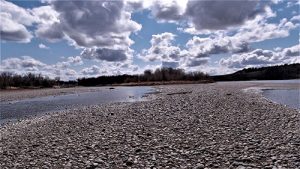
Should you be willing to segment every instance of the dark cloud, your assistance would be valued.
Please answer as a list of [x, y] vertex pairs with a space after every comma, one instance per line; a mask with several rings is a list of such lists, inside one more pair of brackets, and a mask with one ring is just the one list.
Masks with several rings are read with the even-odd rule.
[[258, 14], [264, 11], [264, 5], [260, 4], [258, 0], [245, 0], [241, 1], [233, 0], [197, 0], [199, 1], [190, 0], [187, 5], [186, 11], [186, 15], [191, 19], [196, 29], [200, 30], [203, 29], [224, 29], [230, 26], [240, 25], [246, 21], [246, 20], [254, 18]]
[[182, 6], [178, 3], [180, 1], [173, 0], [171, 1], [154, 1], [154, 2], [151, 7], [152, 15], [156, 18], [161, 21], [177, 21], [181, 19], [182, 19], [184, 11], [184, 7]]
[[194, 67], [206, 64], [208, 63], [208, 59], [206, 58], [189, 58], [185, 66], [188, 67]]
[[81, 54], [81, 58], [82, 57], [86, 59], [94, 59], [106, 61], [111, 62], [118, 62], [127, 60], [128, 58], [127, 54], [125, 50], [116, 50], [104, 48], [100, 49], [101, 48], [85, 48]]
[[20, 30], [8, 31], [1, 30], [1, 39], [7, 41], [25, 42], [29, 42], [32, 36], [31, 35], [26, 29], [18, 29]]
[[48, 25], [41, 26], [36, 32], [35, 32], [38, 37], [42, 37], [48, 40], [53, 42], [61, 40], [63, 37], [64, 39], [64, 33], [60, 30], [62, 30], [60, 25], [58, 23], [54, 23], [54, 24], [50, 26]]

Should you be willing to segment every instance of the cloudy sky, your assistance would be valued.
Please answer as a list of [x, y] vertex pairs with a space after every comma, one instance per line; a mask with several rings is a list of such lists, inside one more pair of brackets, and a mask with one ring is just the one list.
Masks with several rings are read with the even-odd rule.
[[290, 63], [300, 63], [299, 27], [300, 19], [299, 10], [300, 0], [165, 0], [161, 1], [155, 0], [115, 0], [111, 1], [89, 0], [0, 0], [1, 30], [1, 72], [8, 71], [21, 74], [29, 72], [38, 73], [54, 78], [59, 77], [64, 80], [71, 80], [81, 77], [89, 77], [102, 75], [123, 74], [134, 74], [141, 73], [146, 69], [155, 69], [161, 67], [183, 68], [187, 71], [201, 71], [213, 75], [230, 73], [248, 67], [257, 67]]

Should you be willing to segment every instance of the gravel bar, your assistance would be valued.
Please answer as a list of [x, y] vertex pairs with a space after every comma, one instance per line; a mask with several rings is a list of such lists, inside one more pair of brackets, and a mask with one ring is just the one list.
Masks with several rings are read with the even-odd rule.
[[257, 93], [243, 92], [244, 85], [233, 83], [217, 84], [202, 84], [159, 86], [160, 93], [156, 94], [156, 98], [148, 101], [129, 103], [119, 103], [91, 106], [56, 112], [43, 116], [20, 121], [2, 126], [0, 130], [1, 138], [0, 168], [83, 168], [159, 168], [236, 168], [240, 169], [255, 168], [277, 169], [284, 168], [300, 168], [300, 117], [299, 110], [292, 109], [269, 101]]

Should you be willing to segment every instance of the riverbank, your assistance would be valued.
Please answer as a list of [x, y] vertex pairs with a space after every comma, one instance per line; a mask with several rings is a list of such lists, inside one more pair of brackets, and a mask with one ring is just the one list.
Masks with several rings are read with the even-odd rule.
[[0, 95], [0, 100], [1, 102], [10, 101], [20, 100], [24, 99], [40, 97], [49, 96], [53, 96], [62, 95], [79, 93], [84, 92], [90, 92], [97, 91], [101, 90], [105, 88], [109, 89], [109, 87], [74, 87], [70, 88], [53, 88], [33, 89], [28, 89], [8, 90], [1, 90]]
[[114, 87], [131, 86], [150, 86], [169, 85], [190, 84], [198, 84], [213, 83], [213, 81], [209, 80], [202, 80], [200, 81], [160, 81], [148, 82], [128, 83], [114, 84], [105, 86], [85, 87], [81, 86], [66, 88], [59, 88], [59, 86], [58, 86], [54, 88], [38, 88], [24, 89], [20, 88], [14, 89], [10, 89], [0, 90], [0, 100], [1, 102], [8, 101], [20, 100], [30, 98], [49, 96], [53, 96], [71, 94], [77, 93], [88, 92], [98, 91], [104, 89], [113, 89]]
[[271, 168], [275, 167], [292, 168], [300, 167], [300, 118], [299, 111], [270, 102], [259, 94], [241, 91], [247, 87], [254, 87], [254, 84], [232, 83], [200, 84], [161, 86], [157, 88], [162, 92], [155, 95], [156, 99], [144, 102], [109, 104], [79, 108], [58, 113], [54, 113], [41, 117], [7, 125], [1, 128], [1, 147], [0, 160], [1, 168], [11, 168], [15, 167], [30, 168], [125, 168], [129, 167], [136, 168], [191, 168], [195, 167], [202, 168]]

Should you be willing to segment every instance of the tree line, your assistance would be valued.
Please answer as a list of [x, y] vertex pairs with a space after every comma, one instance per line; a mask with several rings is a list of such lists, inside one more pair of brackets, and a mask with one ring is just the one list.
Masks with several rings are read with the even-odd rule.
[[182, 69], [164, 68], [159, 68], [154, 71], [149, 70], [145, 70], [143, 74], [139, 75], [129, 75], [123, 74], [125, 75], [109, 76], [103, 76], [88, 78], [81, 78], [76, 81], [78, 81], [78, 85], [83, 86], [87, 86], [106, 85], [117, 84], [126, 83], [130, 83], [151, 82], [158, 82], [179, 81], [193, 81], [206, 80], [210, 79], [208, 75], [201, 72], [196, 72], [184, 73], [186, 72]]
[[175, 83], [181, 81], [228, 81], [251, 80], [273, 80], [296, 79], [300, 79], [300, 65], [298, 62], [297, 64], [283, 65], [267, 67], [243, 69], [232, 74], [215, 76], [210, 76], [204, 73], [200, 72], [190, 72], [186, 73], [183, 69], [163, 68], [159, 68], [153, 71], [151, 70], [145, 70], [143, 74], [137, 75], [131, 75], [123, 74], [125, 75], [103, 76], [87, 78], [80, 78], [75, 81], [61, 81], [59, 78], [51, 79], [40, 74], [27, 73], [23, 75], [19, 75], [7, 72], [2, 72], [0, 75], [0, 88], [5, 89], [10, 87], [25, 88], [43, 88], [52, 87], [56, 85], [62, 87], [85, 86], [96, 86], [129, 83], [157, 82], [165, 82], [174, 81]]
[[299, 79], [300, 77], [300, 66], [299, 62], [294, 64], [290, 64], [280, 65], [267, 67], [253, 68], [249, 68], [241, 70], [231, 74], [226, 75], [212, 76], [212, 79], [216, 81], [231, 81], [252, 80], [280, 80], [295, 79]]
[[1, 89], [5, 89], [9, 87], [27, 88], [32, 87], [45, 87], [43, 88], [52, 87], [58, 84], [59, 79], [50, 79], [49, 77], [45, 77], [40, 74], [26, 73], [28, 74], [22, 75], [15, 74], [8, 72], [2, 72], [0, 75], [0, 87]]
[[196, 81], [209, 79], [208, 75], [201, 72], [195, 72], [185, 73], [183, 69], [164, 68], [160, 68], [153, 71], [149, 70], [145, 70], [143, 74], [139, 75], [126, 75], [128, 74], [121, 75], [103, 76], [87, 78], [80, 78], [75, 81], [67, 81], [65, 82], [60, 80], [59, 78], [51, 79], [49, 77], [45, 77], [40, 74], [36, 74], [30, 73], [24, 75], [20, 75], [7, 72], [2, 72], [0, 75], [0, 89], [6, 89], [10, 87], [25, 88], [46, 88], [55, 86], [55, 85], [63, 87], [84, 86], [96, 86], [117, 84], [128, 83], [150, 82], [181, 81]]

